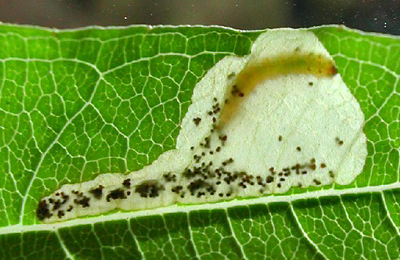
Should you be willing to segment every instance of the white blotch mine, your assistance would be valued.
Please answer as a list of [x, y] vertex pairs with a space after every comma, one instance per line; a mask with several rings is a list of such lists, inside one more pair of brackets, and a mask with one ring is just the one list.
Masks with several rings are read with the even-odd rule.
[[103, 213], [116, 209], [127, 210], [136, 210], [162, 207], [178, 203], [182, 204], [212, 202], [240, 197], [261, 196], [274, 193], [284, 193], [294, 186], [305, 188], [335, 183], [343, 185], [351, 183], [362, 171], [367, 154], [366, 138], [363, 132], [364, 116], [359, 105], [338, 74], [325, 77], [311, 74], [288, 74], [263, 80], [246, 97], [235, 112], [235, 116], [221, 128], [218, 127], [219, 116], [226, 100], [231, 95], [230, 90], [235, 78], [246, 65], [266, 58], [273, 59], [293, 53], [320, 55], [327, 59], [332, 59], [317, 38], [310, 32], [295, 30], [274, 30], [262, 34], [254, 44], [250, 55], [244, 58], [228, 57], [220, 61], [195, 87], [191, 105], [183, 121], [176, 148], [161, 155], [153, 164], [129, 175], [115, 174], [104, 174], [91, 181], [65, 185], [49, 196], [42, 199], [38, 206], [37, 217], [47, 223]]

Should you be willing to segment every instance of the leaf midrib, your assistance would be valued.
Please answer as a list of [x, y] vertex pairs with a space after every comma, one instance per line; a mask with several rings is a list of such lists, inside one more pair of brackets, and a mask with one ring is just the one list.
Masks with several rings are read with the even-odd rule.
[[224, 202], [199, 204], [195, 205], [173, 205], [168, 207], [153, 209], [130, 212], [120, 212], [112, 214], [72, 220], [63, 222], [48, 224], [37, 224], [25, 226], [21, 224], [4, 227], [0, 228], [0, 235], [1, 235], [25, 232], [46, 231], [54, 231], [62, 228], [66, 228], [83, 225], [91, 225], [102, 222], [124, 220], [140, 217], [155, 215], [161, 215], [171, 213], [187, 213], [198, 210], [209, 210], [226, 209], [234, 207], [245, 206], [260, 204], [277, 203], [281, 202], [290, 204], [295, 201], [335, 196], [339, 197], [345, 195], [358, 195], [372, 193], [380, 193], [400, 188], [400, 183], [396, 183], [392, 184], [357, 188], [337, 189], [331, 189], [314, 191], [290, 195], [271, 195], [257, 198], [236, 200]]

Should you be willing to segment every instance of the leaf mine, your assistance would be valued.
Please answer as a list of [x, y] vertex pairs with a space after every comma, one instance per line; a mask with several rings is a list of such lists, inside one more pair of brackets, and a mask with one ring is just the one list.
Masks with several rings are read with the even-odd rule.
[[310, 32], [295, 30], [273, 30], [260, 35], [254, 44], [250, 55], [244, 58], [227, 57], [214, 66], [195, 87], [191, 105], [182, 122], [176, 148], [163, 154], [149, 166], [128, 175], [118, 174], [103, 174], [90, 181], [65, 185], [40, 201], [37, 210], [38, 219], [47, 223], [109, 212], [116, 209], [125, 210], [149, 209], [179, 204], [192, 204], [284, 193], [293, 187], [299, 187], [306, 190], [309, 186], [340, 185], [349, 184], [361, 173], [367, 156], [366, 138], [363, 132], [364, 116], [359, 105], [338, 74], [332, 59], [315, 36]]

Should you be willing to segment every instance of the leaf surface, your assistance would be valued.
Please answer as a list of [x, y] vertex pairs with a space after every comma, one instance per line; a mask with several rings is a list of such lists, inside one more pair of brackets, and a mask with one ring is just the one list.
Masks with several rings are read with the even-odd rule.
[[225, 56], [232, 55], [243, 56], [249, 54], [252, 44], [261, 32], [245, 32], [215, 27], [166, 27], [90, 28], [63, 31], [0, 24], [0, 259], [191, 259], [195, 258], [208, 259], [262, 259], [267, 258], [330, 259], [349, 258], [386, 259], [397, 258], [400, 252], [400, 201], [399, 184], [400, 120], [399, 74], [400, 42], [398, 37], [369, 34], [335, 26], [310, 29], [319, 39], [334, 58], [340, 74], [360, 104], [366, 118], [364, 131], [368, 139], [368, 157], [363, 171], [352, 184], [344, 186], [334, 185], [307, 189], [293, 189], [285, 194], [254, 199], [200, 206], [175, 207], [144, 212], [119, 212], [52, 225], [41, 224], [35, 217], [35, 210], [40, 199], [64, 184], [90, 180], [102, 173], [127, 173], [147, 166], [164, 152], [175, 148], [181, 121], [188, 109], [194, 87], [210, 68]]

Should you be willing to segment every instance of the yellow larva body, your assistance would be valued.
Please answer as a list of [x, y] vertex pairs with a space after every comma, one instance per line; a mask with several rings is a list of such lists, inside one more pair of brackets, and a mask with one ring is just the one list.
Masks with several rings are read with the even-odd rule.
[[311, 74], [320, 77], [330, 77], [336, 74], [337, 70], [332, 60], [325, 57], [319, 54], [301, 54], [296, 52], [293, 54], [287, 55], [272, 59], [267, 58], [263, 60], [255, 62], [249, 62], [246, 66], [236, 77], [233, 83], [225, 95], [226, 99], [220, 117], [218, 128], [221, 129], [235, 116], [237, 109], [239, 109], [242, 103], [251, 92], [263, 81], [290, 74]]

